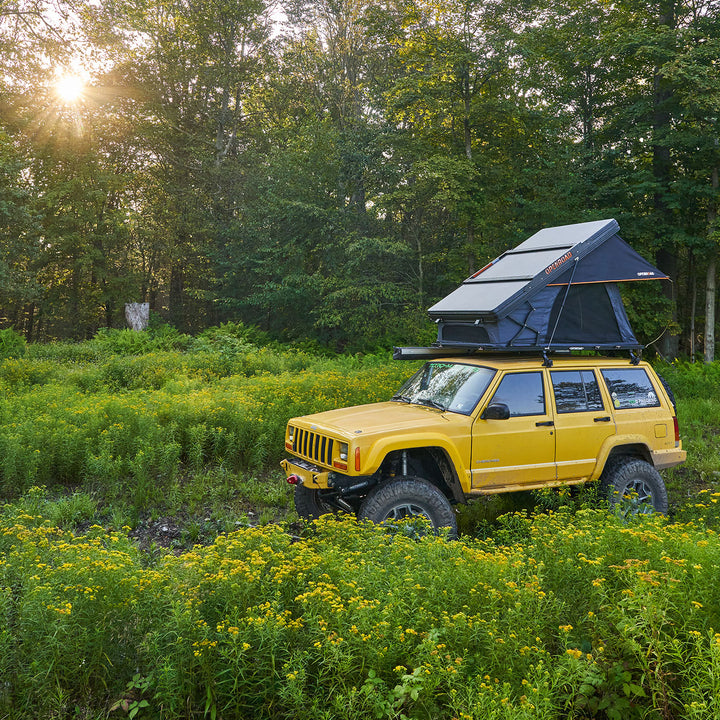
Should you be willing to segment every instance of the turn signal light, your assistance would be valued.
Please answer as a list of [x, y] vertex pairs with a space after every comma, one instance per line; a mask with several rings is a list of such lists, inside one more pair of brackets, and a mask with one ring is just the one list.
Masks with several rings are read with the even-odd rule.
[[355, 470], [359, 472], [361, 468], [360, 448], [356, 446], [355, 453]]

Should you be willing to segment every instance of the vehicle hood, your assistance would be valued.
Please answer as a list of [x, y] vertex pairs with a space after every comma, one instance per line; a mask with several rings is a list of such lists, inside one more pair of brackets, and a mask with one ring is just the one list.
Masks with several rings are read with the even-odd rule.
[[296, 418], [290, 421], [291, 425], [317, 430], [324, 433], [338, 435], [351, 438], [412, 430], [416, 432], [425, 428], [437, 428], [453, 421], [464, 420], [470, 422], [470, 418], [460, 414], [446, 412], [425, 406], [408, 404], [400, 402], [384, 402], [332, 410]]

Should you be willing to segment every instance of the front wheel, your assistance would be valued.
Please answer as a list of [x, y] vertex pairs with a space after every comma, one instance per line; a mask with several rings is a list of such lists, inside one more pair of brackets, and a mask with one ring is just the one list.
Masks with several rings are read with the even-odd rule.
[[667, 492], [662, 478], [656, 469], [649, 463], [643, 460], [635, 458], [618, 459], [610, 462], [603, 473], [601, 480], [601, 491], [607, 493], [612, 508], [619, 510], [623, 515], [646, 514], [655, 511], [666, 515], [668, 508], [668, 501]]
[[337, 512], [332, 506], [325, 502], [324, 503], [319, 490], [309, 489], [299, 484], [295, 486], [294, 497], [295, 508], [300, 517], [310, 520], [319, 518], [322, 515]]
[[435, 486], [423, 479], [412, 477], [403, 477], [381, 484], [370, 493], [360, 507], [359, 519], [366, 519], [378, 524], [421, 517], [429, 521], [435, 530], [447, 527], [450, 537], [457, 537], [457, 521], [455, 512], [444, 494]]

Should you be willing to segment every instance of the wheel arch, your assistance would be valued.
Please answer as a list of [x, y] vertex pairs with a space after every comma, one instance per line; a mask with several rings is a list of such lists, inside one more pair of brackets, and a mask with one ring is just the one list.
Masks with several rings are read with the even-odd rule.
[[396, 476], [407, 475], [421, 477], [437, 487], [451, 502], [465, 504], [466, 498], [460, 480], [452, 460], [444, 448], [437, 446], [421, 446], [404, 448], [391, 451], [385, 456], [378, 471], [380, 482], [385, 482]]
[[610, 448], [603, 462], [598, 464], [594, 477], [596, 479], [600, 477], [611, 467], [621, 460], [634, 459], [644, 460], [654, 467], [651, 451], [645, 443], [638, 441], [634, 441], [619, 445], [616, 445]]

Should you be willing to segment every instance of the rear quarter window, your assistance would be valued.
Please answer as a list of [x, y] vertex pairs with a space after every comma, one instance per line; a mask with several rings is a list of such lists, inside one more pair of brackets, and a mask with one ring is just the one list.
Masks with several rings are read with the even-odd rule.
[[660, 406], [660, 401], [645, 368], [626, 368], [624, 369], [610, 369], [602, 370], [602, 374], [613, 403], [614, 409], [646, 408]]

